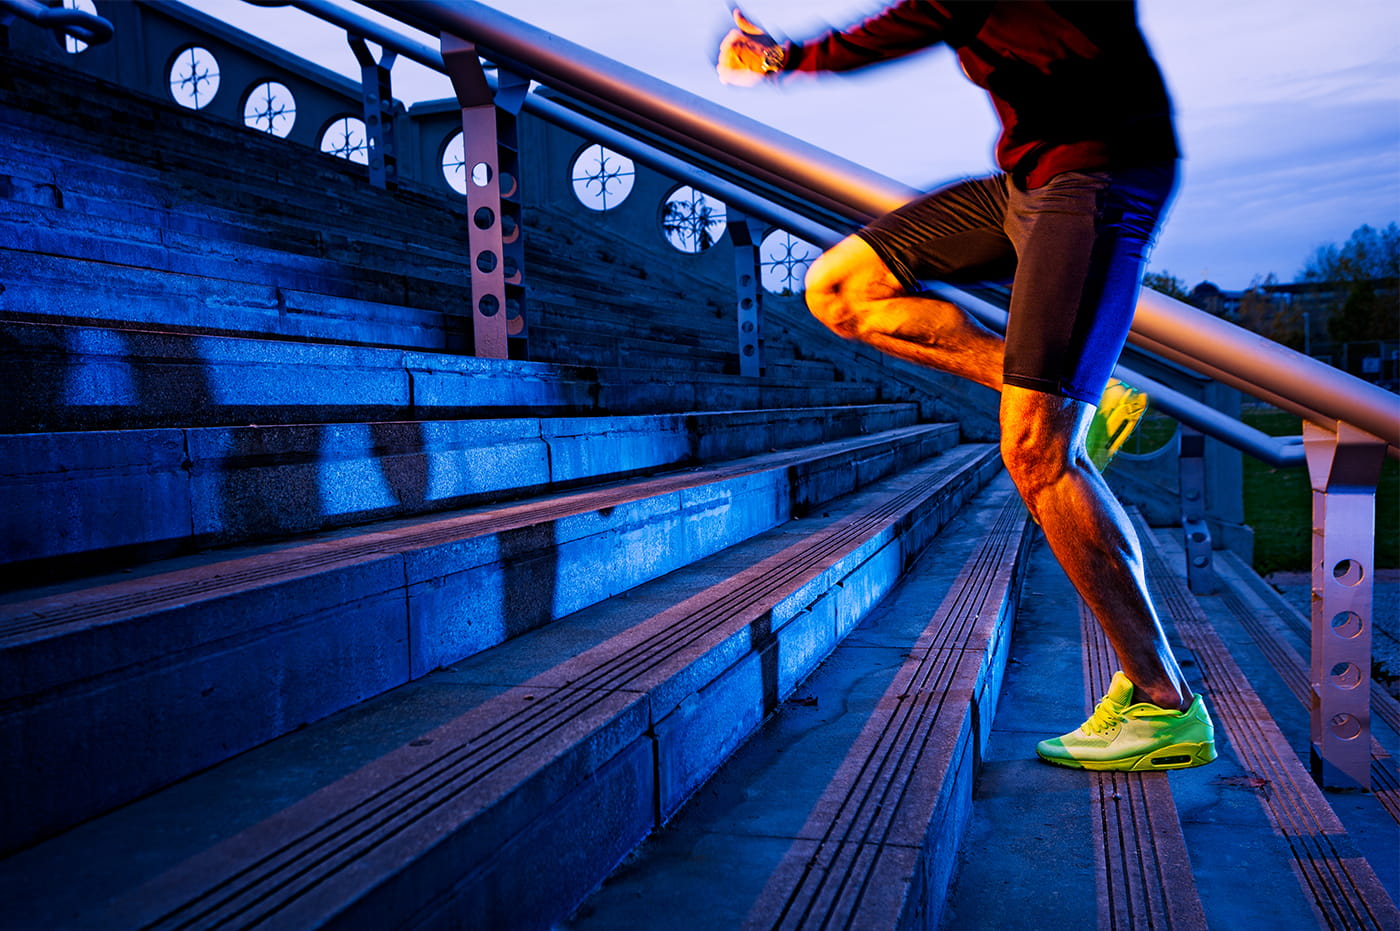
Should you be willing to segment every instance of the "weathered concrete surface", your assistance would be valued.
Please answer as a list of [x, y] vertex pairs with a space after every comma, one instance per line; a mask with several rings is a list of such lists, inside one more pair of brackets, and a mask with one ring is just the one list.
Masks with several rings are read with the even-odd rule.
[[[382, 527], [237, 558], [208, 560], [193, 568], [6, 604], [0, 615], [0, 739], [10, 759], [29, 759], [33, 765], [3, 783], [4, 849], [18, 847], [291, 729], [554, 620], [778, 525], [790, 517], [793, 500], [826, 499], [855, 490], [858, 469], [822, 470], [824, 461], [853, 463], [865, 450], [890, 443], [904, 450], [888, 464], [905, 468], [947, 445], [946, 430], [919, 427], [880, 438], [858, 438], [590, 492]], [[950, 452], [950, 462], [965, 462], [970, 452]]]
[[[865, 890], [857, 912], [844, 914], [838, 925], [860, 927], [918, 926], [922, 918], [937, 917], [970, 805], [978, 728], [972, 684], [989, 678], [983, 666], [987, 651], [1004, 650], [985, 634], [1006, 622], [988, 616], [964, 627], [966, 651], [925, 629], [980, 536], [993, 524], [1010, 488], [1001, 482], [999, 495], [986, 491], [937, 539], [886, 600], [879, 603], [751, 740], [680, 811], [563, 924], [571, 928], [647, 928], [663, 913], [669, 927], [689, 928], [797, 926], [805, 903], [818, 910], [806, 915], [811, 923], [844, 894]], [[917, 689], [915, 653], [954, 672], [942, 700], [949, 704], [946, 722], [908, 745], [929, 765], [902, 764], [882, 773], [871, 755], [901, 731], [880, 728], [879, 721], [904, 721], [915, 704], [933, 695]], [[803, 887], [804, 876], [831, 876], [784, 916], [769, 897]], [[872, 866], [877, 881], [852, 880], [843, 888], [837, 879]], [[883, 807], [874, 796], [888, 777], [895, 777]], [[852, 827], [841, 828], [851, 805]]]
[[[336, 814], [370, 794], [397, 813], [363, 840], [369, 845], [349, 870], [332, 869], [321, 883], [263, 897], [257, 889], [280, 882], [275, 859], [239, 879], [228, 904], [210, 900], [218, 910], [253, 900], [300, 927], [329, 919], [374, 924], [410, 909], [431, 920], [454, 921], [481, 908], [504, 924], [521, 925], [566, 908], [611, 869], [627, 848], [653, 826], [662, 797], [683, 798], [743, 736], [726, 710], [754, 700], [762, 712], [782, 698], [765, 660], [787, 654], [793, 667], [781, 681], [794, 684], [835, 641], [834, 609], [816, 605], [840, 593], [840, 582], [903, 533], [932, 534], [936, 520], [908, 520], [943, 496], [964, 497], [996, 470], [995, 450], [973, 448], [828, 506], [831, 516], [813, 516], [679, 572], [683, 587], [669, 594], [663, 582], [580, 615], [580, 629], [567, 623], [541, 630], [407, 688], [404, 694], [420, 696], [370, 733], [374, 743], [391, 749], [362, 768], [327, 783], [325, 766], [309, 781], [316, 794], [247, 828], [227, 845], [187, 860], [167, 854], [144, 859], [175, 868], [129, 896], [112, 880], [101, 881], [93, 899], [75, 906], [71, 893], [52, 885], [27, 901], [28, 915], [66, 915], [115, 896], [121, 901], [78, 920], [92, 926], [153, 917], [197, 892], [251, 852], [301, 836], [294, 857], [336, 841]], [[87, 845], [82, 837], [120, 838], [101, 823], [12, 859], [0, 871], [0, 885], [42, 877], [50, 856], [113, 857], [115, 848]], [[431, 704], [432, 681], [442, 697], [485, 701], [426, 731], [412, 710], [427, 701], [428, 721], [452, 714]], [[271, 795], [256, 804], [262, 812], [292, 791], [286, 776], [269, 769]], [[171, 790], [187, 818], [199, 810], [198, 776], [189, 790]], [[517, 896], [556, 869], [550, 892], [523, 904]], [[373, 713], [358, 708], [324, 725], [332, 730]], [[316, 746], [310, 734], [289, 736], [284, 745]], [[227, 784], [218, 768], [207, 777], [212, 787]], [[683, 747], [662, 736], [689, 731]], [[866, 586], [853, 586], [856, 599], [864, 599]], [[667, 773], [669, 791], [653, 781]], [[430, 805], [432, 819], [413, 815]], [[331, 743], [356, 739], [345, 731]], [[140, 871], [121, 870], [128, 883]], [[160, 810], [156, 798], [139, 806]], [[695, 611], [701, 600], [719, 606]], [[808, 618], [825, 619], [815, 630]]]
[[223, 545], [324, 530], [353, 523], [411, 515], [652, 472], [727, 457], [740, 457], [850, 436], [873, 435], [913, 423], [909, 406], [613, 417], [485, 419], [217, 427], [0, 435], [0, 566], [23, 583], [86, 555], [83, 571], [90, 574], [108, 565]]

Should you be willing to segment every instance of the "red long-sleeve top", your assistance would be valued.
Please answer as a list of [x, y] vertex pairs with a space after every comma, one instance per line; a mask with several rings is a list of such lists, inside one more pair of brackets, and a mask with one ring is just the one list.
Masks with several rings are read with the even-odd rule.
[[803, 72], [844, 71], [900, 57], [942, 42], [954, 48], [968, 78], [989, 92], [1003, 129], [996, 146], [997, 163], [1025, 187], [1037, 187], [1063, 170], [1112, 170], [1178, 157], [1170, 99], [1157, 66], [1138, 27], [1135, 4], [1124, 0], [1065, 2], [1053, 0], [1001, 0], [997, 2], [902, 0], [849, 29], [833, 31], [813, 40], [788, 44], [784, 70]]

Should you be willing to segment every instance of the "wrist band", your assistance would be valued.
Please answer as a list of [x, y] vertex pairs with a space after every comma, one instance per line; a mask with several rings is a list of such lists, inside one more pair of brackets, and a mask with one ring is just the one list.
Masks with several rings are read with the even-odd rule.
[[779, 45], [773, 45], [765, 48], [762, 57], [762, 71], [766, 76], [782, 71], [787, 57], [786, 47]]

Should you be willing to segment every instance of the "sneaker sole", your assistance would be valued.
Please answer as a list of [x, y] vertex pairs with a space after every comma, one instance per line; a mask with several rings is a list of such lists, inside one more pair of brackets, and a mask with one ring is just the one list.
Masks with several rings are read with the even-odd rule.
[[1180, 743], [1157, 749], [1143, 755], [1113, 760], [1085, 760], [1051, 757], [1038, 754], [1045, 762], [1069, 768], [1097, 771], [1119, 771], [1138, 772], [1192, 768], [1208, 764], [1217, 758], [1217, 753], [1213, 742], [1201, 743]]

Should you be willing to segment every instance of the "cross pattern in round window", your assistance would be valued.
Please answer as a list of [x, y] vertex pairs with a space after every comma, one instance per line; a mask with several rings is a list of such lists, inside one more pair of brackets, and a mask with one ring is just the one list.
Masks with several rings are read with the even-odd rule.
[[193, 109], [201, 109], [211, 102], [218, 90], [220, 81], [219, 65], [213, 54], [203, 47], [192, 46], [183, 50], [175, 57], [169, 72], [169, 81], [172, 98], [181, 105]]
[[696, 253], [706, 250], [716, 243], [723, 234], [726, 227], [726, 208], [722, 202], [689, 186], [683, 186], [676, 189], [668, 196], [662, 211], [662, 225], [666, 238], [674, 247], [683, 252]]
[[635, 175], [632, 160], [599, 144], [593, 144], [582, 150], [573, 162], [572, 171], [572, 183], [574, 192], [581, 203], [590, 209], [604, 211], [620, 205], [632, 191]]
[[[63, 0], [63, 8], [78, 10], [88, 14], [97, 15], [97, 10], [93, 0]], [[88, 43], [65, 33], [62, 37], [66, 52], [70, 54], [77, 54], [89, 47]]]
[[465, 195], [467, 191], [467, 173], [465, 159], [464, 139], [462, 132], [458, 131], [449, 140], [443, 151], [441, 159], [441, 167], [445, 180], [457, 193]]
[[369, 147], [366, 126], [363, 120], [355, 117], [346, 116], [334, 120], [323, 132], [320, 142], [320, 150], [358, 164], [367, 165]]
[[774, 230], [765, 237], [760, 246], [760, 268], [762, 284], [768, 292], [781, 295], [798, 293], [803, 290], [806, 273], [812, 262], [819, 256], [821, 251], [818, 247], [783, 230]]
[[294, 95], [286, 86], [278, 82], [266, 81], [256, 86], [250, 93], [245, 103], [243, 117], [246, 126], [279, 137], [286, 137], [293, 127], [296, 112]]

